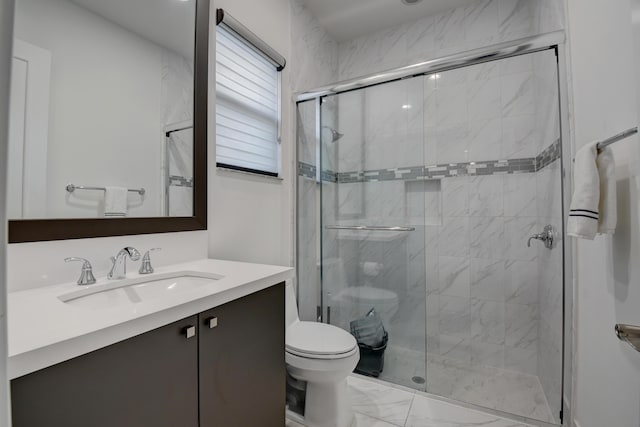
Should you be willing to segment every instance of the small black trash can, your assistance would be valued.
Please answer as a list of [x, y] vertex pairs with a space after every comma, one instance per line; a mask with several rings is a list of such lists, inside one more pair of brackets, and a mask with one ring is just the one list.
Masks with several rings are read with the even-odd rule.
[[373, 308], [363, 317], [350, 322], [350, 327], [352, 335], [356, 338], [360, 352], [360, 359], [354, 372], [369, 376], [378, 377], [383, 370], [384, 366], [384, 353], [386, 349], [388, 340], [388, 334], [374, 308]]
[[385, 330], [382, 342], [379, 346], [374, 347], [361, 343], [357, 343], [360, 351], [360, 359], [355, 369], [355, 372], [367, 376], [378, 377], [383, 370], [384, 366], [384, 353], [386, 349], [388, 340], [388, 334]]

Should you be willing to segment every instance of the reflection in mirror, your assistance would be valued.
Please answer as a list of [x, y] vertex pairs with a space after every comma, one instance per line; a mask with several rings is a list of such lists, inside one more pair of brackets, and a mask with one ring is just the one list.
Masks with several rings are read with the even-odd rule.
[[8, 218], [13, 219], [43, 219], [66, 218], [193, 216], [193, 124], [195, 0], [17, 0], [11, 94], [10, 126]]

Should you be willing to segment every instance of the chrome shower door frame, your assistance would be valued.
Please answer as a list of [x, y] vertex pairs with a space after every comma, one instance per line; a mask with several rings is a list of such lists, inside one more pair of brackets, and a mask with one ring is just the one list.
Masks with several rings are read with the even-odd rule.
[[[560, 122], [562, 207], [563, 295], [563, 331], [562, 408], [561, 417], [563, 426], [571, 426], [573, 422], [572, 412], [574, 382], [573, 365], [575, 342], [574, 330], [575, 316], [573, 305], [575, 294], [575, 284], [573, 270], [575, 263], [575, 242], [566, 238], [567, 214], [571, 199], [572, 179], [572, 160], [575, 151], [570, 116], [569, 67], [565, 31], [559, 31], [490, 46], [419, 63], [345, 81], [296, 94], [292, 97], [295, 104], [313, 100], [316, 104], [316, 144], [320, 144], [321, 121], [320, 117], [321, 101], [323, 97], [365, 88], [407, 78], [436, 73], [555, 48], [557, 60], [557, 69]], [[471, 408], [528, 422], [534, 421], [539, 426], [552, 427], [557, 425], [528, 419], [524, 417], [493, 410], [444, 397], [437, 396], [438, 399]], [[298, 194], [297, 179], [294, 179], [294, 194]], [[320, 159], [318, 154], [316, 167], [320, 172]], [[299, 249], [296, 237], [295, 241], [296, 253]], [[296, 162], [299, 160], [296, 143]]]

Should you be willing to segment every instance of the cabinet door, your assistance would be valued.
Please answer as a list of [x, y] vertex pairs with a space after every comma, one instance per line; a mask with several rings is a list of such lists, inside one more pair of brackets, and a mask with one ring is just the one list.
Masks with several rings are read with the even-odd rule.
[[11, 381], [13, 427], [22, 427], [194, 427], [198, 427], [197, 366], [198, 336], [187, 338], [186, 327], [197, 325], [197, 315], [110, 346]]
[[[200, 417], [201, 427], [282, 427], [285, 422], [285, 320], [284, 283], [277, 285], [200, 314], [199, 358], [200, 374]], [[217, 325], [210, 321], [217, 318]]]

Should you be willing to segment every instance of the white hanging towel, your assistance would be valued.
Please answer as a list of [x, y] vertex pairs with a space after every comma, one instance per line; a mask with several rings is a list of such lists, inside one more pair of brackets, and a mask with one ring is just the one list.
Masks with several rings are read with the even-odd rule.
[[600, 152], [597, 158], [597, 165], [599, 174], [600, 192], [599, 208], [600, 214], [598, 225], [598, 234], [614, 234], [617, 223], [617, 189], [615, 160], [611, 148], [606, 148]]
[[105, 217], [125, 217], [127, 213], [127, 203], [128, 189], [123, 187], [117, 187], [107, 186], [105, 190], [105, 197], [104, 201], [105, 205], [104, 214]]
[[581, 148], [576, 155], [574, 167], [574, 192], [571, 203], [567, 231], [569, 236], [593, 240], [597, 233], [604, 234], [613, 234], [617, 222], [616, 197], [615, 163], [610, 149], [606, 149], [598, 155], [597, 142], [592, 142]]

